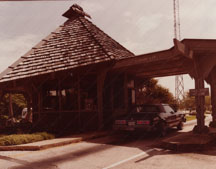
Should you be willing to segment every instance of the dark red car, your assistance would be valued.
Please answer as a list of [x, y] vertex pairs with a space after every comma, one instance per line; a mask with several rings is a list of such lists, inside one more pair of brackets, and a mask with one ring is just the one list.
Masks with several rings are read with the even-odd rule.
[[164, 136], [167, 130], [167, 129], [173, 127], [177, 127], [177, 129], [182, 130], [183, 126], [183, 122], [185, 122], [186, 121], [185, 116], [182, 112], [174, 111], [172, 107], [167, 104], [155, 104], [151, 105], [137, 105], [128, 115], [122, 116], [118, 118], [114, 121], [113, 128], [114, 130], [129, 131], [141, 130], [148, 131], [157, 131], [161, 133]]

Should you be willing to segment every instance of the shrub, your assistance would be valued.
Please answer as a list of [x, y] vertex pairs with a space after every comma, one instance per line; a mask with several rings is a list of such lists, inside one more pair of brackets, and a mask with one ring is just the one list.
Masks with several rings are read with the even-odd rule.
[[38, 141], [46, 140], [55, 138], [55, 136], [51, 134], [44, 132], [40, 132], [42, 133], [25, 134], [16, 134], [5, 136], [0, 137], [0, 146], [16, 145], [30, 143]]

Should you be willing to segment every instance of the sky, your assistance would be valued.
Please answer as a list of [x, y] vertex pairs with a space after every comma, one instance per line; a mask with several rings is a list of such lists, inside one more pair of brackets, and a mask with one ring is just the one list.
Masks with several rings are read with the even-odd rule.
[[[173, 46], [174, 29], [173, 26], [173, 0], [87, 0], [75, 0], [59, 1], [0, 1], [0, 72], [5, 69], [23, 55], [41, 40], [61, 25], [68, 19], [61, 16], [72, 4], [77, 3], [92, 17], [91, 21], [118, 42], [135, 54], [143, 54], [168, 49]], [[208, 39], [216, 39], [216, 24], [215, 20], [216, 16], [215, 8], [216, 4], [216, 0], [180, 0], [180, 6], [181, 32], [181, 38]], [[159, 83], [170, 90], [173, 94], [175, 89], [175, 77], [159, 78]], [[184, 75], [184, 81], [185, 91], [191, 88], [194, 88], [194, 82], [188, 75]]]

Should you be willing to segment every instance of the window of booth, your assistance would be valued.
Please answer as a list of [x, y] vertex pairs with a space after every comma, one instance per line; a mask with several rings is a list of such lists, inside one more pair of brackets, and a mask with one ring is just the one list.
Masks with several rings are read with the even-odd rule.
[[78, 91], [74, 88], [67, 88], [69, 89], [65, 89], [61, 90], [61, 98], [62, 106], [62, 110], [78, 110]]
[[43, 92], [44, 97], [43, 98], [43, 108], [46, 110], [58, 110], [59, 104], [58, 100], [58, 96], [59, 94], [57, 90], [47, 90]]

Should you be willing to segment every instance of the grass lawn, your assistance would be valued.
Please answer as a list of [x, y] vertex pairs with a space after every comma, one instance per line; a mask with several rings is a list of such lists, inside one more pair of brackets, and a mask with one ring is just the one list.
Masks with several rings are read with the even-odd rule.
[[194, 115], [188, 115], [190, 116], [186, 116], [186, 121], [188, 121], [196, 119], [196, 116]]
[[3, 146], [16, 145], [30, 143], [38, 141], [46, 140], [55, 138], [55, 136], [51, 134], [44, 132], [40, 132], [42, 133], [25, 134], [21, 134], [5, 135], [0, 135], [0, 146]]

